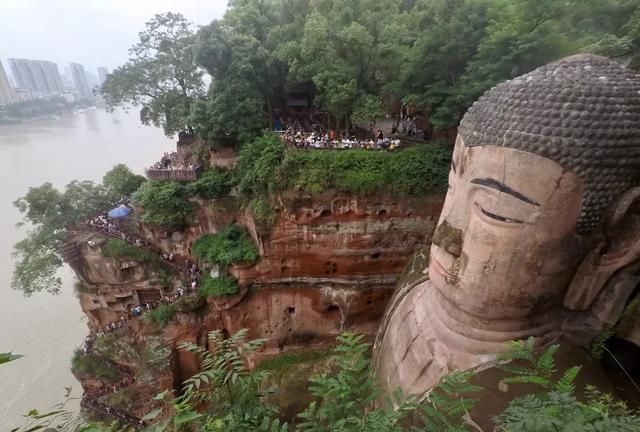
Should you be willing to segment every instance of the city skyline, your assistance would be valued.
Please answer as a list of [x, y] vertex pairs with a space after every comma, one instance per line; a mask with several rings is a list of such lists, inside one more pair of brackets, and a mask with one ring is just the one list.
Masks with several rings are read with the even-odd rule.
[[47, 60], [23, 58], [0, 59], [0, 106], [8, 105], [25, 101], [56, 96], [63, 96], [70, 101], [76, 98], [93, 98], [93, 89], [101, 85], [109, 72], [108, 68], [100, 67], [95, 72], [88, 69], [81, 64], [73, 62], [63, 66], [64, 73], [60, 71], [59, 64]]
[[[46, 0], [3, 0], [2, 11], [0, 15], [0, 40], [12, 41], [12, 44], [3, 44], [0, 48], [0, 59], [21, 58], [39, 59], [56, 62], [59, 66], [75, 63], [83, 64], [87, 70], [96, 71], [98, 67], [106, 67], [111, 71], [128, 61], [128, 49], [138, 41], [138, 33], [144, 30], [144, 25], [156, 14], [170, 11], [182, 14], [197, 25], [205, 25], [222, 16], [227, 6], [228, 0], [142, 0], [135, 2], [120, 0], [94, 0], [90, 2], [80, 2], [76, 0], [60, 0], [53, 2]], [[47, 35], [43, 44], [42, 35]], [[29, 22], [29, 26], [25, 26], [24, 22]]]
[[0, 61], [0, 106], [11, 104], [17, 102], [17, 97], [12, 86], [10, 85], [9, 80], [3, 66]]
[[75, 88], [78, 92], [81, 98], [90, 98], [92, 94], [91, 89], [88, 82], [88, 78], [85, 69], [83, 65], [78, 63], [70, 63], [69, 65], [72, 81]]
[[15, 88], [28, 90], [39, 93], [46, 94], [59, 94], [64, 92], [64, 87], [62, 83], [62, 79], [57, 64], [53, 62], [37, 59], [12, 58], [7, 59], [14, 82], [16, 83]]

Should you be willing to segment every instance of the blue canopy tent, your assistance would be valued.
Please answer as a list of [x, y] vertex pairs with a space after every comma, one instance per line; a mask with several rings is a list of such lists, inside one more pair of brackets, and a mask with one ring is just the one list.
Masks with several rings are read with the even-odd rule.
[[131, 209], [125, 206], [120, 206], [113, 209], [108, 212], [108, 217], [114, 219], [118, 219], [123, 218], [127, 216], [131, 213]]

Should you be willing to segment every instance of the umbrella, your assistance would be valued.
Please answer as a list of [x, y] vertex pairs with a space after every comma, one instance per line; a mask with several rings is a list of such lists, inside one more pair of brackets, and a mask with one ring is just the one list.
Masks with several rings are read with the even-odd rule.
[[131, 213], [131, 209], [125, 206], [119, 206], [109, 211], [108, 214], [109, 217], [114, 219], [123, 218], [127, 216]]

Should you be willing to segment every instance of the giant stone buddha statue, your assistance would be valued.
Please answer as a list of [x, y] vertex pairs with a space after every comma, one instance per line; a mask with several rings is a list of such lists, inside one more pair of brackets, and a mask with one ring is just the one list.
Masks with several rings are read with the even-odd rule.
[[400, 387], [405, 394], [420, 394], [434, 386], [443, 375], [455, 369], [467, 369], [492, 362], [508, 341], [534, 336], [539, 344], [549, 343], [564, 335], [585, 343], [605, 324], [616, 319], [640, 278], [637, 265], [640, 251], [640, 79], [625, 67], [600, 56], [579, 55], [565, 58], [497, 86], [485, 93], [468, 111], [460, 124], [449, 175], [449, 188], [438, 225], [433, 236], [426, 279], [417, 284], [399, 287], [382, 323], [374, 349], [374, 363], [378, 376], [389, 391]]

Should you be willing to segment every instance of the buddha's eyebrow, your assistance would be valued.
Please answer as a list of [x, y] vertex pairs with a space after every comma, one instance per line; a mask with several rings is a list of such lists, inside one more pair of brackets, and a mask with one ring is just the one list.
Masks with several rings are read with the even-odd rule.
[[456, 168], [455, 161], [454, 163], [453, 158], [451, 162], [451, 166], [452, 168], [454, 173], [457, 173]]
[[494, 189], [512, 196], [520, 200], [525, 202], [536, 206], [540, 206], [540, 204], [532, 200], [521, 193], [512, 189], [508, 186], [494, 179], [490, 178], [476, 178], [471, 180], [471, 183], [483, 186]]

